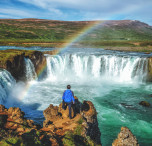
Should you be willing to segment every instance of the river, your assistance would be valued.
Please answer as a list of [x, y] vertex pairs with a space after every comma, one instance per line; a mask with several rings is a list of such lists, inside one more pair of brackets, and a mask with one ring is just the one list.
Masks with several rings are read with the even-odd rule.
[[[137, 138], [140, 145], [144, 146], [148, 146], [152, 145], [152, 107], [146, 108], [139, 105], [139, 101], [146, 100], [152, 105], [152, 97], [150, 96], [152, 93], [152, 83], [147, 82], [147, 68], [148, 62], [147, 57], [152, 56], [152, 54], [148, 54], [132, 52], [128, 53], [124, 52], [103, 50], [104, 49], [82, 48], [72, 49], [67, 49], [61, 52], [57, 55], [45, 55], [47, 60], [46, 75], [45, 77], [36, 77], [31, 60], [25, 59], [27, 71], [27, 79], [30, 81], [26, 84], [22, 82], [16, 83], [12, 76], [7, 71], [3, 70], [0, 71], [0, 90], [2, 94], [0, 96], [0, 102], [4, 104], [6, 107], [17, 106], [21, 108], [26, 113], [26, 117], [31, 119], [41, 124], [44, 119], [43, 114], [43, 110], [47, 108], [50, 104], [59, 105], [61, 102], [62, 94], [65, 89], [67, 84], [71, 85], [75, 95], [79, 98], [80, 101], [89, 100], [93, 102], [98, 113], [98, 121], [101, 134], [101, 141], [104, 146], [110, 146], [120, 131], [121, 126], [127, 126]], [[48, 48], [43, 49], [41, 48], [23, 48], [13, 47], [16, 49], [38, 49], [41, 51], [50, 49]], [[9, 47], [0, 47], [1, 50]], [[32, 74], [37, 79], [32, 78]]]

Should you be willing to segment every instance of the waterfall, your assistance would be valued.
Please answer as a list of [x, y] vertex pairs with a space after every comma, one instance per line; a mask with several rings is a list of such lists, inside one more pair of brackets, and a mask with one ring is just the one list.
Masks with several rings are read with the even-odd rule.
[[29, 58], [24, 58], [25, 62], [26, 73], [26, 77], [27, 81], [29, 81], [33, 80], [37, 78], [37, 75], [35, 71], [35, 68], [32, 62]]
[[8, 96], [10, 91], [14, 86], [16, 83], [15, 79], [13, 78], [9, 72], [3, 69], [0, 69], [0, 104], [4, 102]]
[[115, 79], [118, 81], [133, 81], [131, 80], [141, 81], [141, 82], [146, 80], [148, 67], [148, 59], [146, 58], [141, 58], [137, 56], [124, 56], [104, 55], [92, 55], [72, 54], [63, 54], [65, 55], [51, 56], [47, 56], [47, 66], [48, 78], [52, 80], [57, 80], [80, 79], [82, 80], [87, 79], [106, 79], [110, 80], [111, 79]]

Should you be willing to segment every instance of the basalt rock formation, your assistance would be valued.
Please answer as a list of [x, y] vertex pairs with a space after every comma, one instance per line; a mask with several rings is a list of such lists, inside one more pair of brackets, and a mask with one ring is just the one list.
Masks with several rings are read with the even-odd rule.
[[121, 129], [120, 133], [119, 133], [117, 138], [112, 144], [112, 146], [139, 146], [138, 142], [136, 138], [132, 133], [127, 127], [121, 127]]
[[30, 58], [34, 65], [36, 73], [39, 74], [39, 73], [43, 68], [46, 64], [46, 58], [45, 58], [43, 53], [38, 51], [34, 51], [28, 50], [30, 51], [24, 50], [18, 50], [11, 49], [7, 50], [4, 50], [0, 51], [0, 68], [6, 69], [6, 70], [10, 72], [13, 77], [18, 81], [26, 81], [26, 77], [25, 72], [26, 72], [25, 67], [25, 63], [24, 58]]
[[43, 123], [43, 127], [37, 126], [36, 126], [32, 120], [27, 120], [24, 116], [24, 112], [23, 112], [18, 108], [12, 107], [8, 109], [4, 106], [0, 104], [0, 131], [1, 129], [0, 138], [0, 145], [36, 145], [42, 145], [46, 146], [51, 145], [55, 146], [64, 145], [68, 146], [75, 145], [75, 146], [80, 145], [86, 146], [90, 145], [94, 146], [95, 145], [101, 145], [100, 136], [101, 134], [98, 127], [97, 117], [97, 113], [95, 108], [91, 101], [85, 101], [81, 104], [78, 100], [76, 96], [75, 98], [75, 105], [72, 106], [73, 110], [72, 109], [72, 114], [73, 118], [69, 120], [68, 113], [68, 108], [65, 110], [62, 109], [62, 102], [59, 106], [53, 106], [52, 104], [43, 112], [45, 119]]

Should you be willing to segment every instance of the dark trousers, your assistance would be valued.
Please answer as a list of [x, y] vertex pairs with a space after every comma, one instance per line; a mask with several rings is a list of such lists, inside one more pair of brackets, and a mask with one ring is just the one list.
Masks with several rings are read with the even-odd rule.
[[67, 106], [68, 104], [69, 114], [69, 118], [71, 119], [72, 118], [71, 115], [71, 110], [72, 102], [66, 102]]

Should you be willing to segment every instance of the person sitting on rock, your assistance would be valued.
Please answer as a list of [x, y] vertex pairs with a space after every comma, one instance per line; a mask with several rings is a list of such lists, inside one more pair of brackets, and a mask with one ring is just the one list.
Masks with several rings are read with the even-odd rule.
[[73, 91], [69, 90], [71, 89], [71, 86], [69, 85], [67, 85], [67, 90], [65, 90], [62, 97], [63, 103], [61, 104], [65, 105], [64, 104], [68, 105], [69, 111], [69, 118], [71, 119], [72, 118], [71, 115], [71, 111], [72, 101], [74, 105], [75, 102], [74, 95]]

